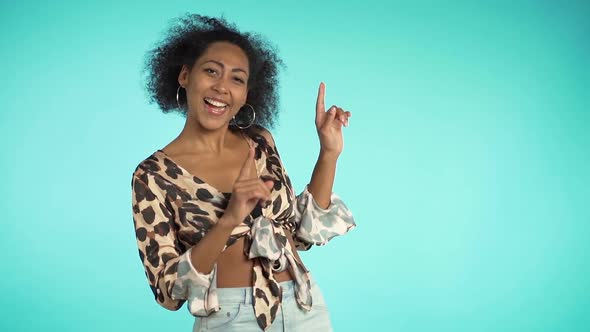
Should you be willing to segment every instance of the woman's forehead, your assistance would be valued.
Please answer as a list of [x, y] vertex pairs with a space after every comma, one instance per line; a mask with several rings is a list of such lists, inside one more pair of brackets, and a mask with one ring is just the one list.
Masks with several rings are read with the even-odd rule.
[[247, 73], [248, 73], [249, 63], [246, 53], [238, 46], [229, 42], [221, 41], [217, 42], [211, 43], [199, 59], [197, 63], [203, 64], [207, 62], [212, 62], [230, 69], [241, 69]]

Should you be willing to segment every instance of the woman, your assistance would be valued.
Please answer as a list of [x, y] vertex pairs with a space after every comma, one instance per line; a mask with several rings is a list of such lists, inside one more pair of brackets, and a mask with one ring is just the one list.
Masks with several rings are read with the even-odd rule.
[[310, 182], [301, 195], [295, 196], [271, 134], [263, 127], [272, 125], [277, 103], [277, 68], [281, 60], [259, 36], [241, 33], [223, 20], [188, 14], [169, 30], [167, 37], [148, 54], [147, 90], [165, 113], [175, 109], [186, 116], [185, 126], [177, 138], [141, 162], [134, 171], [132, 181], [133, 214], [140, 257], [156, 301], [166, 309], [177, 310], [186, 302], [195, 320], [194, 331], [214, 330], [227, 331], [331, 331], [330, 319], [320, 291], [295, 249], [308, 250], [313, 244], [321, 245], [355, 226], [351, 213], [332, 190], [337, 158], [342, 150], [342, 126], [347, 125], [350, 114], [335, 106], [326, 111], [324, 105], [324, 85], [320, 84], [316, 109], [316, 124], [320, 139], [321, 151]]

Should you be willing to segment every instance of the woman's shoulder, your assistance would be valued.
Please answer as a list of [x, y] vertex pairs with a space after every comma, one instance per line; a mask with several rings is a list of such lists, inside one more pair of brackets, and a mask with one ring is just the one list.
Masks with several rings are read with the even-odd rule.
[[162, 175], [170, 172], [169, 168], [171, 167], [170, 163], [165, 160], [165, 155], [162, 151], [158, 149], [142, 160], [137, 164], [133, 170], [132, 175], [133, 179], [138, 178], [143, 181], [147, 183], [147, 176], [154, 176], [158, 174]]
[[135, 168], [134, 172], [142, 171], [147, 172], [161, 172], [161, 165], [163, 161], [163, 157], [161, 154], [161, 150], [157, 150], [139, 162]]
[[249, 128], [249, 129], [248, 133], [250, 137], [259, 143], [264, 143], [264, 144], [273, 148], [275, 147], [275, 142], [273, 137], [269, 130], [262, 126], [258, 125], [254, 125]]

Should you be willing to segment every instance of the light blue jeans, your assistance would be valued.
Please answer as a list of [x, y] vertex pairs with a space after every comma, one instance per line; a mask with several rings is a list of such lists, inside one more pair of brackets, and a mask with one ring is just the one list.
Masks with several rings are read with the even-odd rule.
[[[206, 331], [247, 332], [262, 332], [256, 320], [252, 303], [252, 287], [244, 288], [218, 288], [217, 293], [221, 310], [206, 317], [196, 317], [192, 332]], [[282, 304], [273, 323], [267, 332], [311, 332], [315, 331], [322, 332], [333, 332], [327, 307], [318, 285], [311, 279], [313, 304], [311, 311], [306, 312], [299, 307], [296, 302], [293, 281], [289, 281], [280, 283], [283, 290], [283, 297]]]

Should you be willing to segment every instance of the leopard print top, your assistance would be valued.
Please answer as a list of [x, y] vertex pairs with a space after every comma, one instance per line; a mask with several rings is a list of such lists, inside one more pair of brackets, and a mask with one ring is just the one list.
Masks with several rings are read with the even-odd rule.
[[[161, 150], [157, 150], [138, 165], [133, 173], [131, 184], [133, 217], [139, 253], [149, 284], [157, 302], [167, 309], [177, 310], [188, 300], [188, 311], [195, 316], [206, 316], [220, 309], [216, 292], [216, 264], [209, 274], [199, 273], [191, 263], [190, 248], [199, 242], [220, 218], [231, 197], [231, 193], [223, 193], [182, 168]], [[316, 204], [306, 187], [300, 195], [295, 196], [290, 180], [283, 166], [276, 147], [257, 132], [249, 131], [247, 139], [255, 149], [255, 162], [258, 174], [263, 180], [274, 180], [270, 203], [263, 207], [258, 206], [241, 224], [234, 229], [224, 248], [229, 247], [241, 237], [245, 237], [245, 255], [254, 261], [253, 274], [253, 304], [257, 321], [263, 331], [268, 329], [274, 320], [282, 298], [281, 287], [274, 277], [275, 272], [289, 269], [296, 285], [296, 297], [298, 305], [305, 310], [311, 310], [312, 303], [309, 271], [293, 253], [294, 249], [307, 250], [313, 245], [324, 245], [335, 236], [344, 234], [356, 226], [351, 213], [337, 195], [332, 194], [330, 206], [324, 210]], [[292, 233], [296, 248], [292, 248], [285, 234], [285, 228]]]

